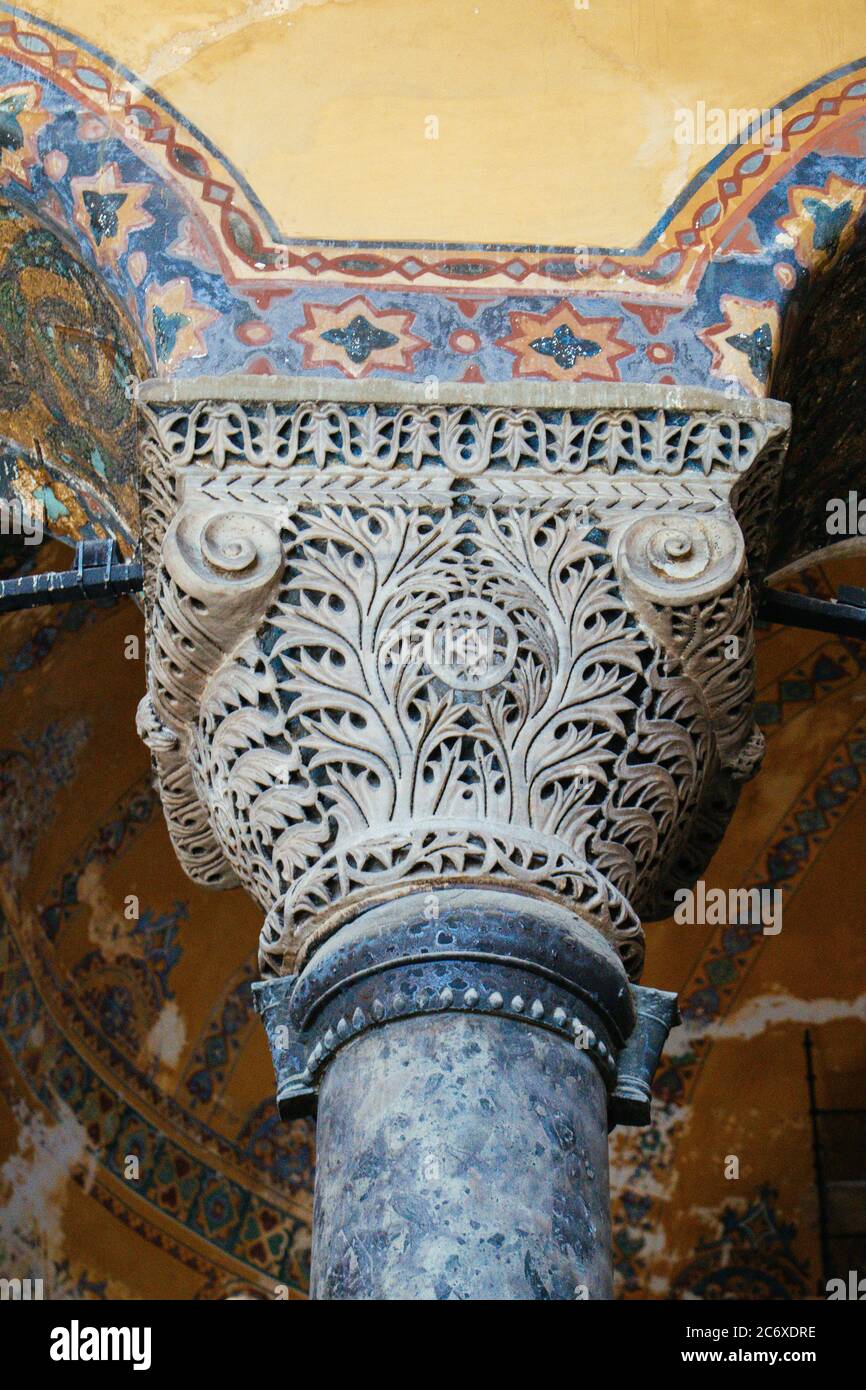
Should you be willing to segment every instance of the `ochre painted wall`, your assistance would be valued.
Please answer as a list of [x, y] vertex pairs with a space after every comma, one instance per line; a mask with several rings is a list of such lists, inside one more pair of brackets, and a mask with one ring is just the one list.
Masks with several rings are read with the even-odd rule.
[[[862, 0], [726, 0], [588, 0], [457, 0], [184, 0], [121, 4], [113, 0], [34, 0], [26, 8], [109, 52], [170, 101], [234, 162], [286, 235], [315, 238], [549, 243], [627, 247], [637, 243], [718, 147], [676, 143], [677, 108], [769, 109], [819, 75], [866, 54], [866, 6]], [[424, 136], [428, 116], [439, 118], [438, 140]]]

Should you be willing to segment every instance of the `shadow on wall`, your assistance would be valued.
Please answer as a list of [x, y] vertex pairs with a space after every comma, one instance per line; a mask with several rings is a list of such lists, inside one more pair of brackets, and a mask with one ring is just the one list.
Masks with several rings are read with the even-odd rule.
[[861, 218], [850, 236], [834, 243], [832, 227], [827, 227], [827, 257], [818, 273], [803, 280], [785, 315], [779, 363], [770, 385], [770, 395], [790, 402], [793, 410], [792, 439], [785, 463], [769, 558], [769, 570], [777, 570], [812, 552], [845, 543], [847, 549], [862, 548], [866, 583], [866, 218]]

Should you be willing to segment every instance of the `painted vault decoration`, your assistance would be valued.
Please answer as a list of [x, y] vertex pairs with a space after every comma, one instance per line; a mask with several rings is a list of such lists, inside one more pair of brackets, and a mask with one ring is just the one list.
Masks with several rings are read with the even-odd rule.
[[[124, 309], [140, 341], [131, 349], [137, 365], [146, 353], [151, 373], [169, 376], [235, 372], [355, 378], [401, 376], [420, 382], [591, 381], [699, 385], [739, 395], [769, 396], [783, 347], [782, 325], [811, 286], [833, 272], [859, 236], [866, 179], [866, 67], [854, 61], [780, 101], [781, 127], [772, 145], [733, 144], [715, 156], [635, 249], [496, 246], [412, 247], [309, 243], [283, 238], [244, 180], [178, 113], [92, 45], [16, 9], [0, 6], [0, 191], [58, 233]], [[797, 558], [815, 546], [813, 511], [823, 513], [822, 471], [804, 477], [794, 455], [798, 491], [815, 491], [817, 500], [774, 542], [776, 564]], [[109, 530], [121, 539], [135, 527], [128, 503]]]
[[[783, 314], [802, 273], [819, 273], [835, 260], [854, 236], [863, 207], [866, 68], [855, 61], [779, 101], [783, 127], [773, 145], [734, 144], [715, 157], [634, 250], [582, 247], [409, 247], [313, 243], [283, 239], [251, 190], [199, 132], [110, 58], [63, 31], [5, 5], [0, 8], [0, 116], [6, 125], [0, 179], [15, 196], [65, 229], [134, 316], [160, 374], [250, 370], [354, 377], [360, 364], [383, 375], [410, 369], [415, 378], [502, 380], [517, 377], [624, 380], [729, 385], [735, 394], [767, 395], [772, 351], [757, 363], [746, 342], [728, 342], [729, 353], [701, 345], [701, 332], [722, 321], [721, 299], [735, 294], [763, 322]], [[332, 351], [351, 327], [351, 352]], [[178, 332], [160, 330], [168, 318]], [[729, 337], [746, 337], [734, 324]]]
[[[781, 324], [810, 284], [831, 272], [857, 237], [863, 210], [866, 68], [853, 62], [780, 101], [781, 127], [772, 145], [734, 144], [714, 158], [633, 251], [594, 248], [364, 246], [285, 240], [243, 180], [198, 132], [129, 73], [74, 36], [9, 7], [0, 7], [0, 114], [6, 131], [0, 156], [0, 190], [53, 227], [100, 277], [135, 325], [152, 372], [170, 376], [237, 371], [346, 378], [404, 375], [416, 381], [496, 382], [517, 379], [704, 385], [736, 395], [769, 396], [782, 345]], [[814, 544], [807, 515], [776, 542], [777, 564], [804, 553]], [[112, 531], [119, 536], [132, 525], [127, 506]]]

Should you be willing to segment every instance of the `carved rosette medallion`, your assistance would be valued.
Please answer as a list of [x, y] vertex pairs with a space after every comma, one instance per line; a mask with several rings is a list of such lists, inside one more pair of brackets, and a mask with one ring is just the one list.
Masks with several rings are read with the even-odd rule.
[[140, 390], [149, 683], [138, 726], [152, 753], [171, 835], [184, 868], [197, 881], [217, 887], [243, 883], [265, 910], [260, 957], [265, 974], [287, 974], [361, 908], [412, 892], [467, 885], [509, 890], [566, 905], [605, 936], [636, 979], [644, 951], [640, 919], [666, 914], [673, 889], [699, 873], [725, 825], [737, 788], [761, 757], [752, 719], [753, 643], [750, 581], [760, 575], [767, 515], [773, 505], [789, 423], [787, 406], [671, 388], [534, 386], [441, 388], [439, 401], [403, 384], [231, 379], [147, 384]]

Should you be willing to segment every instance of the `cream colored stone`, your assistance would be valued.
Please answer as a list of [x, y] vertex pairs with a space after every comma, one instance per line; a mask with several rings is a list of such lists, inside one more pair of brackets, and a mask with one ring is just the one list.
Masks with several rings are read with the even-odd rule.
[[452, 387], [432, 404], [418, 386], [232, 378], [142, 386], [148, 688], [139, 728], [152, 750], [171, 835], [187, 873], [215, 887], [243, 883], [266, 912], [260, 956], [265, 972], [289, 971], [342, 922], [373, 902], [445, 885], [498, 886], [565, 904], [602, 932], [636, 978], [643, 958], [640, 919], [666, 913], [672, 891], [699, 872], [724, 828], [738, 781], [755, 770], [763, 746], [752, 723], [753, 643], [749, 576], [760, 573], [766, 516], [773, 505], [788, 428], [788, 407], [675, 388]]

